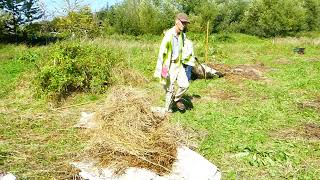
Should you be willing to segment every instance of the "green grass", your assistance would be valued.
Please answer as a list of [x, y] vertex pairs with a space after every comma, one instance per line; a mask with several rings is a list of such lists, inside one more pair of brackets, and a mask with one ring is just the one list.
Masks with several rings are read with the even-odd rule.
[[[317, 179], [320, 175], [320, 139], [305, 130], [307, 124], [314, 124], [320, 127], [319, 109], [311, 108], [300, 108], [299, 103], [320, 99], [320, 45], [313, 43], [315, 39], [304, 37], [297, 39], [287, 38], [263, 39], [241, 34], [214, 34], [210, 39], [210, 49], [209, 53], [210, 61], [217, 63], [222, 63], [232, 67], [245, 64], [263, 64], [268, 71], [263, 73], [269, 81], [244, 79], [239, 79], [232, 81], [226, 77], [212, 80], [197, 80], [192, 82], [188, 94], [202, 97], [193, 101], [194, 108], [186, 113], [174, 113], [170, 120], [182, 124], [197, 131], [203, 131], [206, 135], [201, 141], [197, 151], [221, 169], [224, 179]], [[45, 100], [32, 97], [32, 89], [28, 86], [18, 88], [22, 84], [28, 84], [32, 87], [30, 76], [35, 69], [31, 61], [21, 61], [13, 55], [27, 47], [8, 45], [1, 45], [0, 68], [0, 170], [14, 172], [20, 179], [41, 178], [46, 179], [55, 177], [59, 179], [70, 176], [69, 170], [65, 168], [86, 145], [86, 137], [78, 130], [73, 128], [79, 117], [81, 111], [89, 111], [94, 104], [103, 101], [108, 93], [100, 95], [85, 93], [74, 94], [62, 103], [62, 107], [73, 107], [58, 109]], [[120, 50], [128, 67], [137, 71], [151, 81], [145, 84], [136, 84], [141, 88], [145, 88], [152, 94], [157, 94], [153, 100], [158, 104], [163, 104], [163, 92], [156, 80], [152, 78], [153, 71], [155, 67], [161, 37], [153, 36], [140, 37], [120, 36], [114, 36], [102, 39], [96, 39], [90, 43], [94, 43], [106, 48], [110, 47]], [[204, 35], [190, 34], [190, 39], [194, 41], [197, 55], [204, 62]], [[306, 55], [295, 55], [292, 48], [303, 45], [306, 49]], [[46, 47], [28, 49], [45, 55]], [[82, 106], [73, 105], [90, 102]]]

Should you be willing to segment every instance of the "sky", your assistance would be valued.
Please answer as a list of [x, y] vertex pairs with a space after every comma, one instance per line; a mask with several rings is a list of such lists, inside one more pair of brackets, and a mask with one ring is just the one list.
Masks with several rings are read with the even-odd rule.
[[[51, 16], [54, 14], [54, 16], [60, 15], [63, 14], [63, 9], [66, 5], [66, 0], [41, 0], [45, 6], [46, 9]], [[122, 0], [77, 0], [84, 3], [81, 4], [85, 5], [89, 5], [91, 8], [93, 12], [95, 12], [108, 5], [115, 5], [113, 4], [118, 3]], [[74, 2], [76, 0], [70, 0], [70, 2]]]

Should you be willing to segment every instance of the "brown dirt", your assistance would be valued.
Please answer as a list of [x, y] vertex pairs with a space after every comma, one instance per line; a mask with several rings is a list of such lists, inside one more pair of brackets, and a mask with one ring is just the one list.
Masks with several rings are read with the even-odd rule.
[[220, 64], [209, 64], [207, 65], [225, 74], [225, 78], [231, 81], [236, 82], [240, 82], [243, 80], [248, 79], [253, 80], [270, 81], [264, 75], [264, 73], [269, 71], [271, 69], [267, 67], [262, 63], [256, 63], [258, 64], [254, 64], [248, 65], [250, 64], [239, 65], [235, 67], [232, 67], [228, 65]]
[[227, 91], [218, 91], [214, 93], [211, 95], [211, 96], [221, 100], [235, 100], [239, 97], [238, 96], [231, 92]]
[[220, 90], [215, 90], [213, 91], [209, 89], [207, 90], [202, 91], [203, 95], [204, 93], [205, 95], [198, 99], [195, 99], [194, 103], [201, 103], [214, 102], [227, 101], [231, 101], [237, 103], [238, 103], [239, 97], [240, 96], [235, 93], [230, 91]]
[[305, 125], [302, 130], [303, 130], [302, 133], [305, 138], [310, 139], [315, 138], [320, 140], [320, 125], [315, 124], [311, 123], [307, 123], [309, 124], [305, 124]]
[[298, 107], [302, 109], [308, 108], [315, 109], [319, 111], [320, 111], [320, 97], [316, 97], [318, 98], [315, 98], [315, 100], [306, 101], [298, 103]]
[[276, 60], [275, 61], [276, 64], [284, 65], [293, 64], [293, 62], [288, 59], [284, 58], [280, 58]]
[[308, 58], [307, 61], [310, 62], [319, 62], [320, 60], [320, 58]]
[[313, 123], [305, 123], [299, 126], [299, 127], [287, 129], [282, 130], [271, 133], [271, 137], [272, 136], [282, 139], [295, 138], [301, 138], [309, 140], [320, 140], [320, 125]]

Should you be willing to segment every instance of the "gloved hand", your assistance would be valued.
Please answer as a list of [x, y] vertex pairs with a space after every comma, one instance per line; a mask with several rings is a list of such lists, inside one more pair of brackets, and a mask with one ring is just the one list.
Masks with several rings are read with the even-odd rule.
[[167, 67], [163, 67], [161, 73], [161, 75], [163, 78], [167, 78], [168, 76], [168, 68]]

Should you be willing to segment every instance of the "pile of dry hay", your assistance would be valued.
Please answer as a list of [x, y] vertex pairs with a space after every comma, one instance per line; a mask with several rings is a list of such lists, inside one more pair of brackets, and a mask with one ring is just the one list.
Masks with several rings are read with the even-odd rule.
[[176, 158], [177, 148], [179, 141], [178, 137], [182, 137], [181, 131], [176, 126], [172, 126], [167, 119], [161, 119], [154, 116], [150, 110], [151, 105], [149, 99], [145, 97], [146, 93], [130, 88], [126, 88], [122, 87], [113, 89], [107, 100], [105, 105], [97, 112], [95, 118], [98, 128], [94, 130], [88, 154], [93, 158], [98, 160], [100, 166], [105, 167], [109, 167], [115, 169], [116, 173], [123, 173], [126, 168], [131, 167], [145, 168], [153, 171], [160, 175], [169, 173]]

